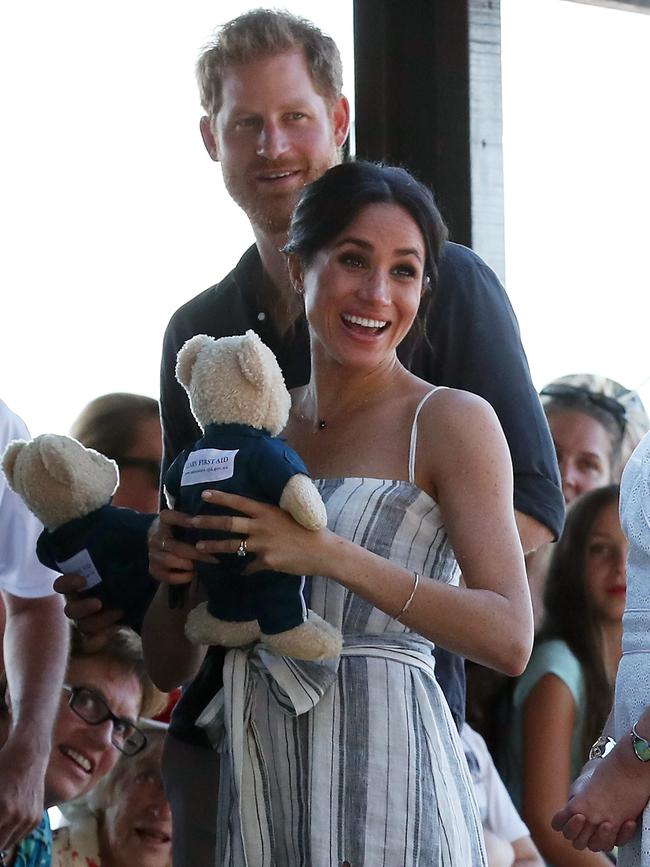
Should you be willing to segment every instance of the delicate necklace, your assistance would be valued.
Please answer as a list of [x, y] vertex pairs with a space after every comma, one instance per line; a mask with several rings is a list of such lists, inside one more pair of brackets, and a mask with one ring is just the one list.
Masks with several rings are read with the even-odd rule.
[[[311, 413], [304, 412], [301, 407], [299, 410], [298, 408], [298, 413], [301, 419], [309, 424], [313, 424], [312, 419], [313, 417]], [[316, 419], [315, 423], [317, 430], [325, 430], [328, 426], [327, 422], [324, 417], [319, 417], [321, 418]], [[303, 405], [305, 401], [304, 399], [301, 402]], [[0, 867], [2, 867], [1, 863]]]

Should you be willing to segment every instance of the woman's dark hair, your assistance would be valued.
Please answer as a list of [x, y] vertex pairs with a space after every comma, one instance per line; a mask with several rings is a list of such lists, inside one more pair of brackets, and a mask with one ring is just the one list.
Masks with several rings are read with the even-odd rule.
[[426, 291], [414, 324], [417, 335], [422, 337], [431, 291], [437, 286], [439, 261], [442, 246], [447, 237], [447, 230], [430, 190], [403, 168], [360, 161], [352, 161], [335, 166], [305, 188], [293, 213], [284, 252], [295, 255], [305, 266], [309, 265], [315, 255], [342, 233], [366, 206], [374, 204], [395, 204], [409, 214], [419, 228], [423, 238], [425, 251], [424, 274]]
[[613, 697], [604, 662], [600, 622], [584, 583], [588, 538], [595, 522], [603, 509], [618, 500], [619, 485], [611, 485], [590, 491], [576, 500], [569, 510], [564, 531], [554, 550], [547, 577], [544, 596], [545, 616], [542, 628], [537, 639], [537, 643], [552, 639], [559, 639], [565, 642], [578, 660], [584, 676], [586, 698], [584, 724], [581, 739], [584, 755], [599, 735], [610, 710]]

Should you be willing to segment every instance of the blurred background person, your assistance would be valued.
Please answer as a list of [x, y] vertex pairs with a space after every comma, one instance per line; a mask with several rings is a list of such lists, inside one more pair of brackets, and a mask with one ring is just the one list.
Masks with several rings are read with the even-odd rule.
[[71, 427], [71, 435], [85, 446], [94, 449], [117, 462], [120, 474], [120, 483], [112, 501], [113, 505], [127, 507], [146, 513], [158, 512], [159, 502], [159, 486], [162, 445], [158, 402], [150, 397], [128, 393], [111, 393], [95, 398], [86, 406]]
[[531, 838], [529, 830], [520, 817], [500, 776], [483, 738], [465, 722], [461, 731], [461, 738], [467, 759], [482, 824], [487, 857], [489, 867], [543, 867], [544, 863], [536, 847]]
[[576, 851], [569, 842], [551, 830], [550, 821], [555, 811], [567, 798], [571, 782], [576, 778], [592, 743], [598, 738], [611, 706], [614, 680], [621, 653], [622, 619], [625, 603], [627, 541], [621, 529], [618, 514], [618, 486], [612, 485], [584, 494], [571, 506], [561, 540], [555, 545], [544, 596], [545, 618], [527, 669], [514, 686], [508, 731], [507, 758], [502, 768], [507, 786], [543, 857], [556, 867], [594, 867], [610, 863], [604, 854]]
[[553, 826], [581, 849], [587, 846], [596, 851], [608, 850], [615, 841], [619, 844], [618, 861], [621, 867], [650, 867], [650, 581], [650, 433], [642, 441], [628, 462], [621, 480], [620, 515], [622, 526], [629, 543], [627, 567], [627, 597], [624, 617], [623, 652], [617, 675], [614, 706], [599, 741], [594, 744], [580, 778], [572, 785], [571, 798], [553, 818]]
[[[112, 768], [121, 754], [135, 755], [146, 745], [146, 737], [135, 721], [142, 715], [153, 715], [164, 706], [167, 698], [154, 687], [145, 671], [140, 640], [131, 630], [121, 629], [107, 641], [98, 653], [85, 653], [77, 633], [73, 633], [69, 663], [62, 688], [54, 686], [58, 709], [53, 730], [52, 745], [45, 775], [45, 808], [61, 804], [85, 794]], [[15, 846], [5, 848], [3, 855], [4, 864], [19, 867], [45, 867], [51, 863], [51, 835], [48, 815], [45, 811], [39, 825]], [[11, 728], [13, 719], [13, 704], [11, 692], [5, 688], [0, 691], [0, 744]]]
[[572, 374], [553, 381], [541, 390], [540, 395], [556, 450], [565, 499], [568, 505], [580, 494], [611, 483], [619, 483], [623, 467], [643, 436], [650, 428], [650, 421], [638, 394], [615, 381], [595, 374]]
[[[63, 612], [62, 600], [52, 589], [55, 573], [41, 565], [35, 555], [36, 541], [43, 528], [17, 495], [7, 486], [5, 477], [0, 469], [0, 621], [4, 660], [0, 657], [0, 673], [6, 666], [6, 676], [14, 701], [14, 711], [0, 743], [0, 851], [16, 844], [39, 822], [43, 809], [44, 778], [50, 753], [53, 720], [58, 706], [58, 691], [63, 679], [67, 655], [68, 628]], [[23, 422], [0, 400], [0, 455], [12, 439], [31, 439]]]
[[[158, 402], [152, 398], [137, 394], [118, 392], [96, 397], [82, 411], [71, 427], [70, 434], [85, 446], [94, 449], [115, 461], [119, 468], [119, 485], [111, 504], [150, 514], [157, 513], [159, 505], [159, 484], [162, 449]], [[77, 593], [85, 588], [85, 578], [71, 574], [62, 576], [55, 583], [56, 590], [66, 594], [67, 603], [73, 607], [75, 619], [83, 618], [83, 631], [88, 634], [85, 645], [88, 650], [98, 649], [124, 614], [118, 609], [103, 609], [99, 600], [93, 597], [81, 598]], [[141, 588], [143, 597], [153, 598], [157, 583], [147, 574], [143, 579]]]
[[102, 867], [171, 867], [171, 812], [163, 790], [160, 765], [166, 726], [155, 728], [150, 721], [140, 721], [148, 742], [144, 749], [135, 756], [121, 756], [114, 768], [82, 801], [85, 810], [78, 804], [68, 815], [70, 824], [54, 832], [53, 867], [86, 867], [87, 863]]
[[[540, 396], [556, 450], [565, 500], [568, 506], [580, 495], [603, 486], [619, 483], [623, 469], [632, 452], [650, 427], [650, 422], [644, 406], [637, 393], [609, 378], [594, 374], [571, 374], [555, 380], [541, 390]], [[551, 542], [527, 556], [526, 562], [536, 625], [540, 624], [543, 614], [542, 595], [553, 549]]]
[[[568, 504], [589, 491], [620, 481], [622, 469], [629, 456], [650, 426], [650, 420], [638, 395], [612, 379], [594, 374], [572, 374], [553, 381], [541, 390], [540, 399], [546, 415], [558, 458], [564, 497]], [[467, 720], [486, 740], [493, 756], [499, 756], [504, 701], [509, 702], [511, 690], [504, 678], [470, 662], [466, 665], [468, 686]], [[525, 557], [536, 628], [540, 628], [544, 616], [543, 591], [555, 544], [549, 542]]]

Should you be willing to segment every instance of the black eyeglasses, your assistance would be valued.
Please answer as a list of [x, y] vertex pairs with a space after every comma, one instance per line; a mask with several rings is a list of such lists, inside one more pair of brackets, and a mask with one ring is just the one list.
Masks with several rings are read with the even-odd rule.
[[589, 400], [591, 403], [612, 415], [620, 427], [623, 432], [625, 430], [626, 420], [626, 410], [624, 405], [617, 399], [601, 393], [596, 392], [592, 392], [585, 388], [566, 384], [550, 384], [541, 390], [540, 395], [550, 397], [564, 398], [579, 395]]
[[63, 689], [71, 693], [68, 704], [72, 711], [85, 722], [91, 725], [98, 725], [108, 720], [112, 721], [111, 743], [120, 751], [129, 756], [137, 755], [146, 745], [147, 737], [131, 720], [115, 715], [101, 696], [87, 687], [74, 687], [64, 684]]
[[155, 480], [156, 486], [159, 482], [161, 471], [161, 462], [155, 459], [132, 457], [115, 457], [113, 458], [120, 468], [126, 468], [130, 467], [143, 469], [151, 475]]

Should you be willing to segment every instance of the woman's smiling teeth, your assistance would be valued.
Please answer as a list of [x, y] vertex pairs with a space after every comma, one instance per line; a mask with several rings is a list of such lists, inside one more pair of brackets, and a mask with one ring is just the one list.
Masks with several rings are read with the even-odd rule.
[[83, 770], [87, 773], [92, 773], [92, 764], [90, 760], [82, 754], [66, 746], [61, 746], [60, 751], [67, 757], [73, 761]]
[[351, 314], [342, 313], [341, 316], [344, 322], [353, 325], [366, 329], [371, 329], [377, 331], [384, 329], [389, 323], [385, 320], [371, 319]]

